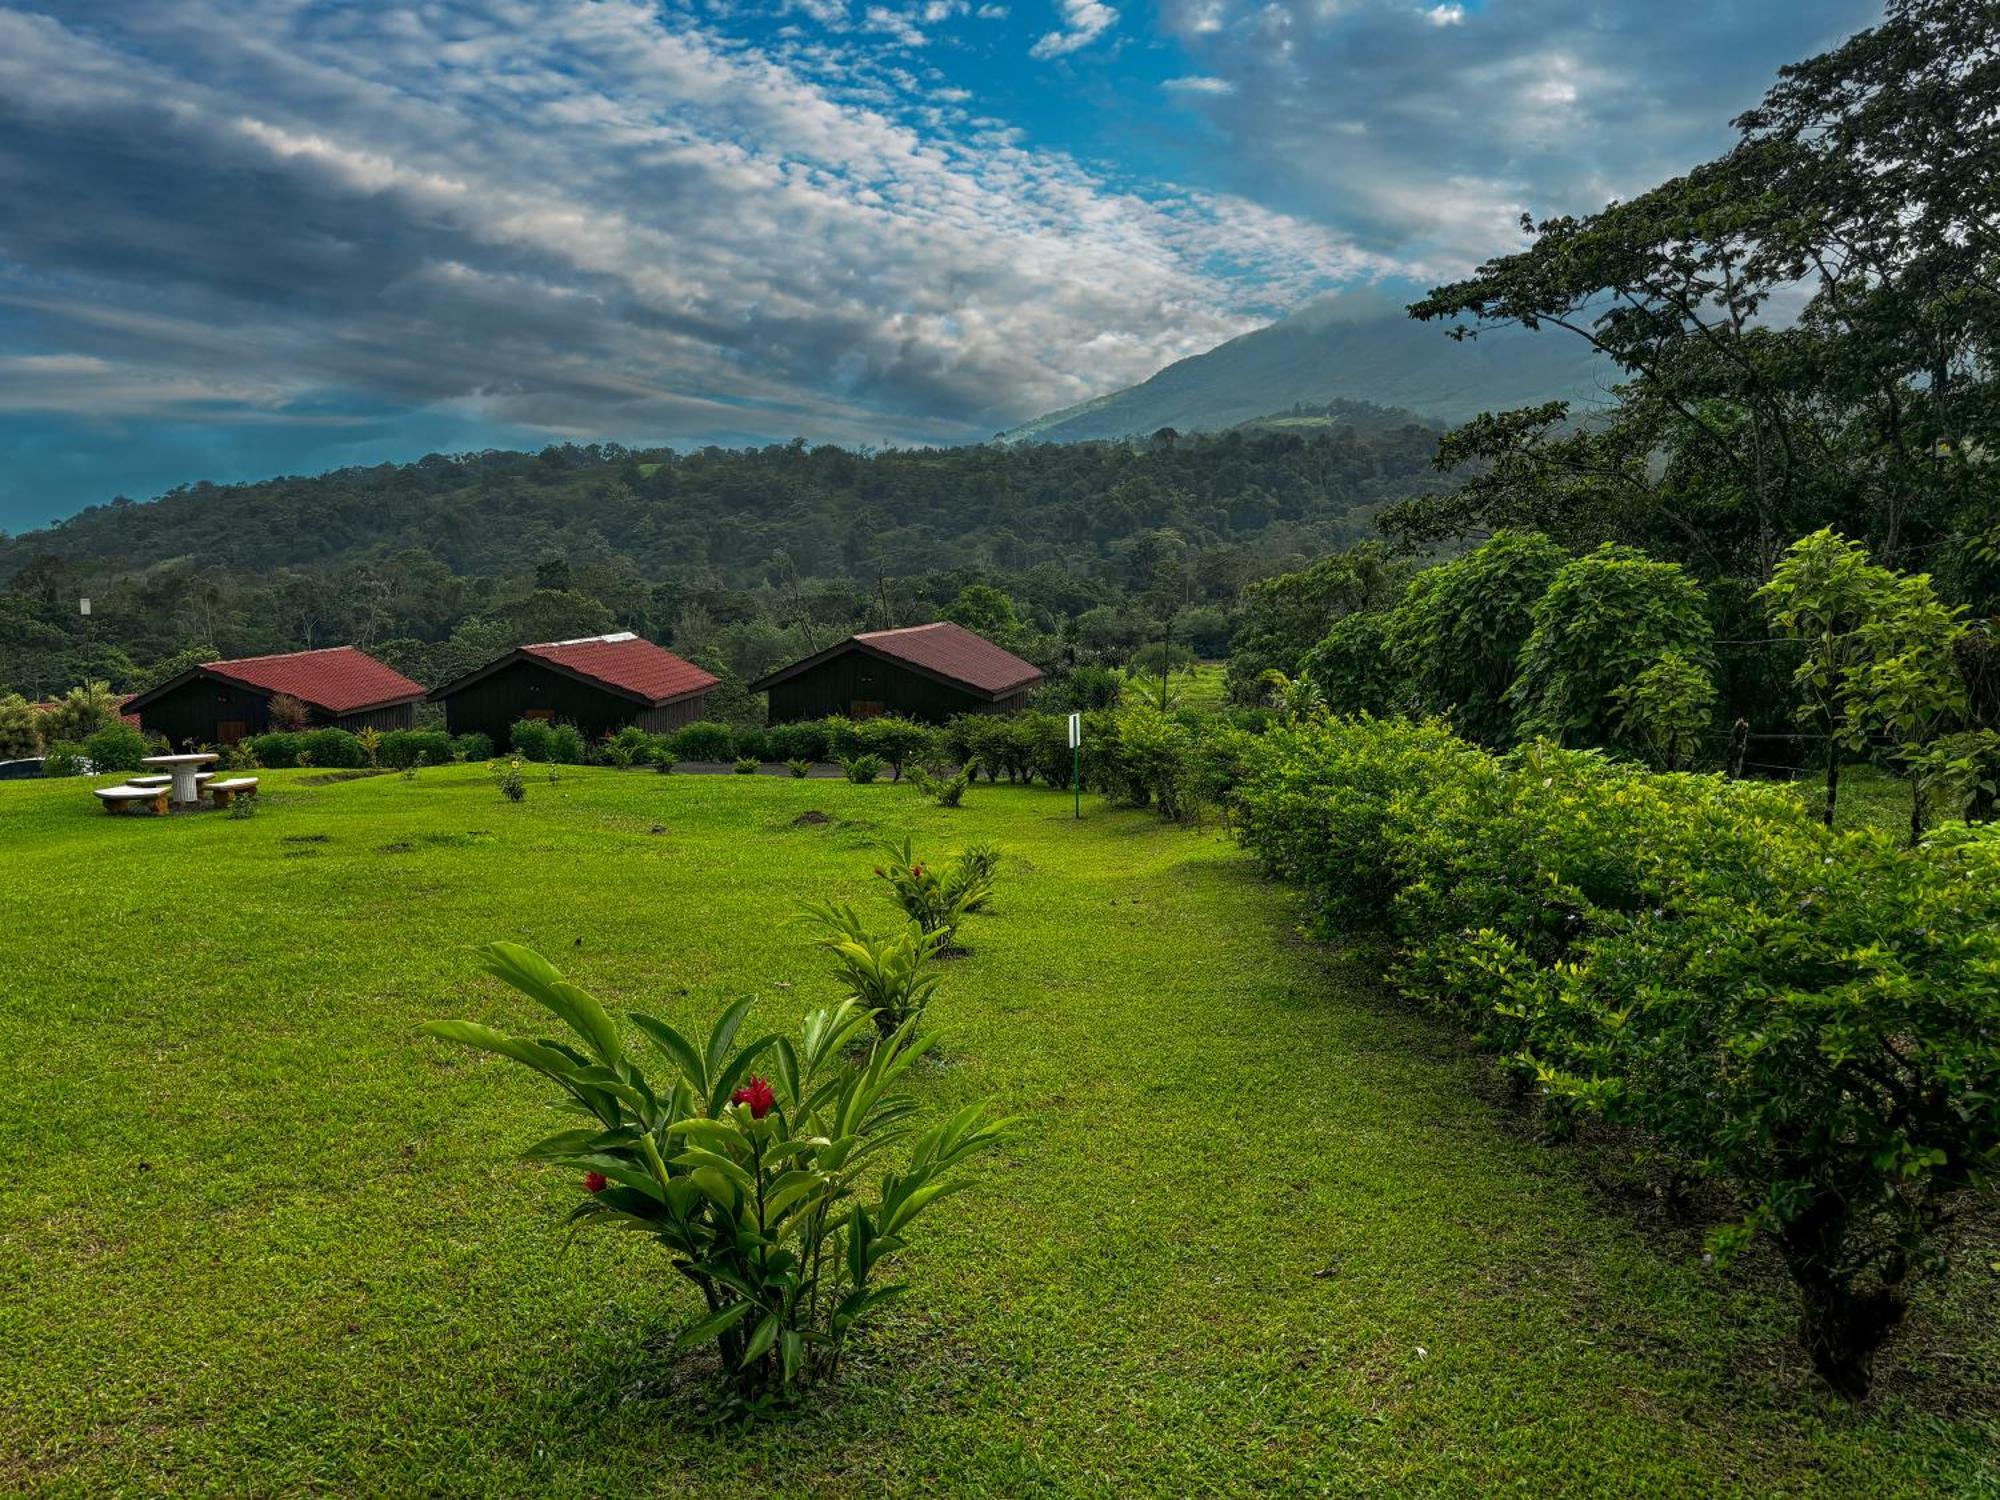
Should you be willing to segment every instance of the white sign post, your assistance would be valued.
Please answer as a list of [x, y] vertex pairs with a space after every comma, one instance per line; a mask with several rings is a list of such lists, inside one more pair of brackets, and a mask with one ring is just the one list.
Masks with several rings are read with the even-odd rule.
[[1080, 771], [1082, 732], [1080, 712], [1071, 712], [1068, 718], [1068, 732], [1069, 746], [1073, 752], [1073, 818], [1080, 820]]

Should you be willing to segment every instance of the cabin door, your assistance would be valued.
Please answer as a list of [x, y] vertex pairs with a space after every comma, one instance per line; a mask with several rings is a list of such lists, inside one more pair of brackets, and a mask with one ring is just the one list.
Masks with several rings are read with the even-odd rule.
[[884, 702], [876, 700], [851, 700], [848, 718], [857, 721], [866, 720], [883, 714], [885, 710]]
[[246, 721], [222, 720], [216, 723], [216, 733], [217, 743], [226, 747], [236, 746], [246, 736], [248, 728]]

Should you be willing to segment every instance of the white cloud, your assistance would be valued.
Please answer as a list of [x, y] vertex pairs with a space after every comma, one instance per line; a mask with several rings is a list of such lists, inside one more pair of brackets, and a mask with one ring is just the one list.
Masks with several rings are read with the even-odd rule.
[[1477, 7], [1447, 0], [1160, 0], [1160, 23], [1202, 75], [1233, 87], [1186, 94], [1215, 129], [1214, 167], [1249, 196], [1346, 229], [1369, 248], [1430, 275], [1449, 276], [1515, 244], [1519, 213], [1587, 212], [1655, 185], [1728, 147], [1730, 119], [1760, 98], [1781, 65], [1804, 58], [1879, 17], [1881, 0], [1767, 0], [1761, 4], [1606, 4], [1601, 0], [1500, 0]]
[[1170, 91], [1184, 93], [1217, 95], [1233, 93], [1235, 86], [1226, 79], [1209, 76], [1185, 76], [1165, 80], [1162, 86]]
[[1312, 222], [1227, 193], [1113, 183], [1062, 155], [1031, 149], [1005, 124], [964, 120], [942, 90], [911, 108], [912, 75], [803, 41], [785, 57], [754, 51], [637, 0], [439, 0], [425, 8], [322, 7], [293, 0], [156, 0], [83, 29], [0, 9], [0, 304], [13, 352], [96, 364], [0, 367], [0, 409], [89, 411], [138, 403], [206, 421], [298, 413], [328, 403], [460, 413], [547, 432], [691, 441], [791, 434], [845, 441], [962, 440], [1127, 382], [1234, 335], [1320, 288], [1395, 269]]
[[1045, 34], [1031, 46], [1031, 55], [1042, 59], [1069, 54], [1087, 47], [1118, 23], [1118, 11], [1099, 0], [1057, 0], [1060, 22], [1059, 28]]

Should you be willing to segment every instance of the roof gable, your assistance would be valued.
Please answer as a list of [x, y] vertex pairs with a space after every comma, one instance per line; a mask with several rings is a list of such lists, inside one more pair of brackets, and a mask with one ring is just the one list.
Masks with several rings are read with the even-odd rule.
[[431, 699], [440, 700], [516, 662], [532, 661], [589, 684], [655, 708], [709, 691], [718, 685], [720, 679], [669, 651], [628, 631], [610, 635], [522, 646], [432, 691]]
[[268, 694], [284, 694], [330, 714], [346, 714], [420, 699], [424, 694], [424, 687], [350, 645], [205, 663], [133, 698], [125, 706], [127, 713], [142, 709], [167, 692], [199, 676], [208, 676]]
[[766, 689], [854, 649], [906, 666], [926, 676], [989, 699], [998, 700], [1033, 685], [1045, 676], [1039, 668], [963, 627], [950, 622], [935, 622], [924, 625], [856, 634], [830, 648], [770, 674], [750, 685], [753, 692]]

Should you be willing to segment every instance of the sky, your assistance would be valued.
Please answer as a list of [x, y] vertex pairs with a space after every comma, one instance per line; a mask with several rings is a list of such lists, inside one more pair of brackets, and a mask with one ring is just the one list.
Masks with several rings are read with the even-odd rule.
[[600, 440], [687, 446], [806, 439], [854, 444], [960, 443], [1105, 392], [1344, 288], [1403, 297], [1520, 246], [1519, 215], [1591, 211], [1715, 155], [1781, 64], [1812, 54], [1880, 15], [1869, 0], [829, 0], [0, 0], [0, 530], [23, 531], [115, 496], [470, 449]]

